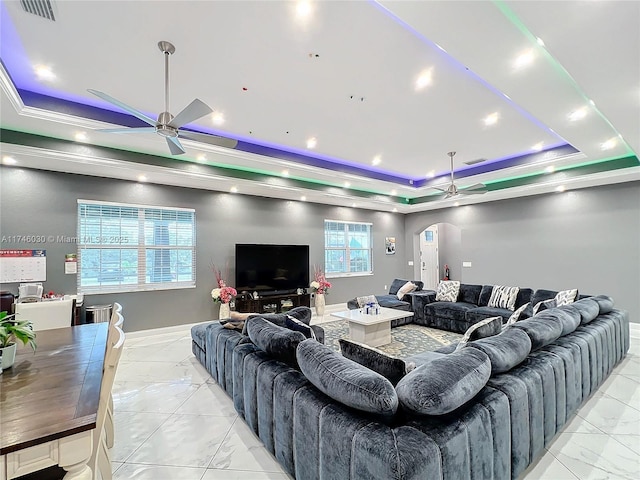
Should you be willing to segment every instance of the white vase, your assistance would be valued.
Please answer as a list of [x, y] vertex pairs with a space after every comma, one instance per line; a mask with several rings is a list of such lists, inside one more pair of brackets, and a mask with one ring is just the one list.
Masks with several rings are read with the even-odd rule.
[[320, 316], [324, 316], [325, 306], [325, 295], [316, 293], [315, 298], [315, 305], [316, 315]]
[[229, 319], [230, 317], [230, 308], [229, 303], [222, 303], [220, 304], [219, 315], [219, 319]]
[[0, 348], [1, 354], [0, 370], [4, 370], [9, 368], [14, 365], [17, 346], [15, 342], [9, 346]]

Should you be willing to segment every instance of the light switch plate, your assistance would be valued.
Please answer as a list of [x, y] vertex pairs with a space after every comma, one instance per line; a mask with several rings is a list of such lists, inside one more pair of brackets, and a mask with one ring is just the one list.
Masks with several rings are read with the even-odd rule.
[[415, 265], [414, 264], [414, 263], [411, 259], [409, 262], [408, 260], [408, 265], [411, 266]]
[[472, 267], [472, 262], [468, 261], [464, 261], [462, 266], [465, 267]]

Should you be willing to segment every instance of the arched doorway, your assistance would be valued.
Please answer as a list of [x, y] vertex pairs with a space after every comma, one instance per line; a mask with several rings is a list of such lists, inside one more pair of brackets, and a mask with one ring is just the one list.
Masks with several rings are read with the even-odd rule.
[[461, 280], [462, 272], [462, 230], [455, 225], [447, 223], [437, 223], [427, 227], [419, 234], [420, 264], [420, 277], [425, 289], [437, 289], [439, 281], [443, 279], [445, 264], [449, 269], [449, 280]]

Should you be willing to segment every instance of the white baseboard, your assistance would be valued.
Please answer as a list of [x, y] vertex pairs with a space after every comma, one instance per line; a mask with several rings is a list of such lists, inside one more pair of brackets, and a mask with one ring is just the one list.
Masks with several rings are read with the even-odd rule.
[[126, 332], [126, 337], [129, 339], [147, 337], [147, 336], [156, 335], [175, 333], [179, 333], [189, 331], [193, 325], [205, 322], [197, 322], [195, 323], [185, 324], [163, 327], [151, 329], [134, 331], [132, 332]]
[[640, 324], [638, 323], [631, 323], [630, 321], [629, 327], [631, 336], [638, 337], [640, 337]]

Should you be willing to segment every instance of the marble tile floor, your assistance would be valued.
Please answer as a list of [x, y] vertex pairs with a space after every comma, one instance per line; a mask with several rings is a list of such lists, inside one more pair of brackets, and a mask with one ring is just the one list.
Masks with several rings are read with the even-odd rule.
[[[115, 445], [111, 452], [113, 463], [114, 479], [161, 480], [282, 480], [290, 478], [236, 413], [231, 400], [213, 380], [191, 353], [190, 324], [165, 330], [132, 333], [128, 335], [114, 386]], [[520, 476], [521, 480], [640, 479], [640, 328], [633, 330], [630, 351], [599, 390], [588, 400], [548, 447], [543, 457]], [[336, 320], [325, 313], [324, 318], [314, 318], [313, 323]]]

